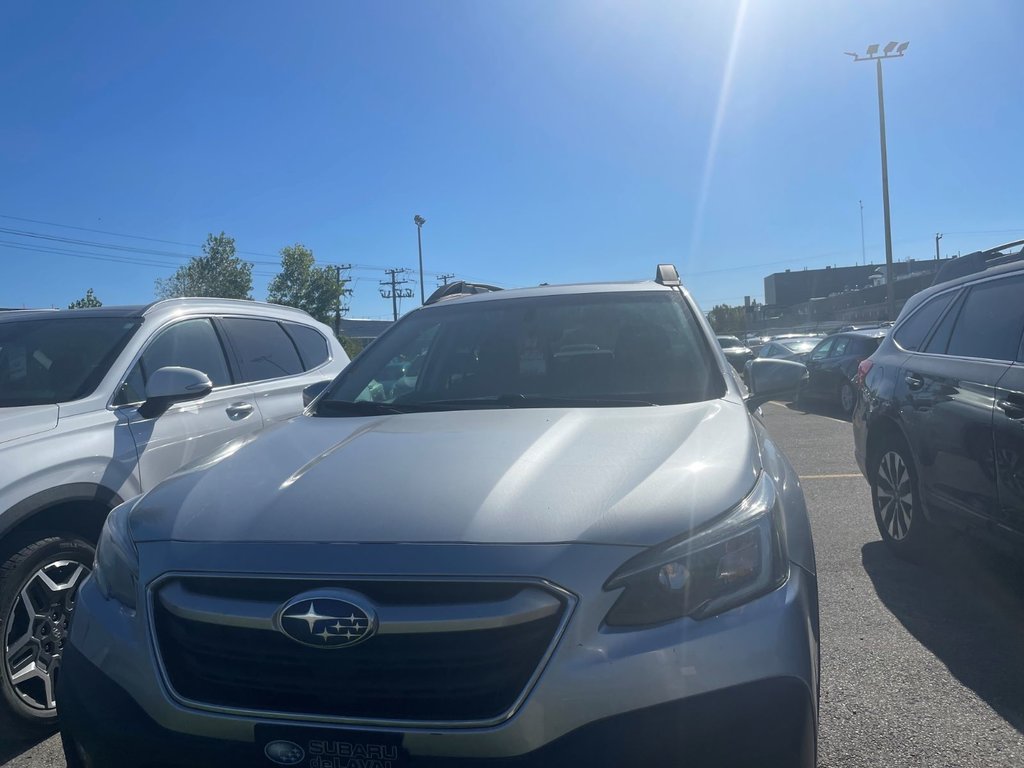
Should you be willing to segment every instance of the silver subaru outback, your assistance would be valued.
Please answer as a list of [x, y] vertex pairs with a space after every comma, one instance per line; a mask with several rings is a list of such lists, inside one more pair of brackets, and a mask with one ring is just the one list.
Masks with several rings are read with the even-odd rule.
[[798, 364], [764, 359], [751, 366], [752, 396], [743, 390], [673, 267], [661, 266], [656, 281], [496, 291], [437, 302], [411, 312], [377, 340], [314, 400], [303, 417], [235, 442], [116, 509], [105, 523], [94, 572], [81, 588], [60, 684], [61, 729], [69, 766], [304, 766], [308, 768], [405, 768], [409, 766], [814, 766], [817, 734], [818, 618], [814, 554], [804, 500], [795, 472], [759, 421], [758, 404], [795, 388], [804, 370]]

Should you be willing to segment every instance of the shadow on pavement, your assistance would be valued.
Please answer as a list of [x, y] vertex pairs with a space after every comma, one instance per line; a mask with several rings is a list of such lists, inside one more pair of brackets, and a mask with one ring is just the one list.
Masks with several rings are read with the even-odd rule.
[[784, 406], [791, 411], [804, 415], [822, 415], [838, 419], [849, 422], [850, 418], [844, 415], [838, 406], [831, 405], [826, 401], [808, 400], [804, 399], [799, 405], [795, 402], [784, 403]]
[[54, 734], [46, 734], [23, 740], [14, 740], [0, 736], [0, 766], [1, 766], [33, 748], [42, 742], [50, 738]]
[[862, 547], [863, 565], [879, 597], [887, 608], [919, 642], [936, 656], [962, 684], [970, 688], [1012, 726], [1024, 733], [1024, 580], [1024, 563], [1009, 559], [978, 543], [952, 538], [940, 543], [926, 564], [918, 565], [897, 559], [880, 540]]

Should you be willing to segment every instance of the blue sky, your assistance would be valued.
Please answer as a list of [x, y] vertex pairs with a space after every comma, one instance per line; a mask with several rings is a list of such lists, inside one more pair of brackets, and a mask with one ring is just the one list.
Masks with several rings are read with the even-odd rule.
[[[0, 14], [0, 215], [173, 241], [177, 246], [0, 217], [0, 228], [166, 252], [149, 255], [0, 232], [0, 306], [63, 306], [92, 287], [106, 304], [148, 301], [156, 278], [168, 275], [207, 233], [225, 231], [257, 263], [255, 296], [263, 299], [277, 250], [298, 241], [312, 248], [322, 263], [356, 263], [352, 316], [385, 317], [391, 306], [377, 292], [382, 267], [416, 266], [415, 214], [422, 214], [428, 291], [440, 271], [505, 285], [650, 277], [658, 261], [676, 262], [702, 306], [762, 297], [764, 275], [781, 269], [856, 263], [861, 252], [858, 200], [864, 200], [868, 260], [884, 261], [875, 83], [872, 64], [854, 64], [842, 53], [875, 42], [911, 40], [906, 58], [885, 65], [894, 248], [896, 259], [931, 257], [935, 232], [943, 230], [942, 253], [963, 252], [1024, 236], [1021, 184], [1024, 173], [1023, 3], [1012, 0], [871, 0], [629, 1], [577, 0], [333, 2], [5, 3]], [[87, 253], [122, 256], [131, 263], [80, 258]], [[24, 244], [78, 255], [26, 251]]]

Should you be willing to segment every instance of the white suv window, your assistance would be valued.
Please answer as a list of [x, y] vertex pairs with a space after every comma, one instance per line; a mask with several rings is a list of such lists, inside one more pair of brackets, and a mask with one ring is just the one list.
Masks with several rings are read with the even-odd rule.
[[255, 382], [303, 373], [303, 367], [295, 344], [276, 321], [227, 317], [220, 320], [237, 355], [243, 382]]
[[209, 319], [197, 318], [177, 323], [162, 331], [151, 341], [127, 377], [116, 400], [118, 405], [145, 401], [145, 384], [151, 374], [159, 368], [169, 366], [182, 366], [201, 371], [208, 376], [215, 387], [224, 386], [232, 383], [230, 373], [218, 335]]

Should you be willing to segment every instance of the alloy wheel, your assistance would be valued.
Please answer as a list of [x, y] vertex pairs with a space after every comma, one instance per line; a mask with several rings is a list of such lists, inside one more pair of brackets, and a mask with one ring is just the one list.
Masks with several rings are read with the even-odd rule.
[[4, 625], [4, 673], [15, 694], [29, 709], [44, 712], [56, 709], [55, 692], [57, 678], [72, 616], [74, 612], [78, 586], [91, 571], [86, 565], [75, 560], [53, 560], [42, 566], [25, 582], [16, 599]]
[[888, 451], [882, 457], [878, 467], [876, 485], [877, 503], [882, 524], [890, 537], [896, 541], [901, 541], [909, 534], [913, 517], [913, 499], [909, 469], [900, 454], [894, 451]]
[[847, 414], [852, 413], [855, 405], [855, 393], [852, 387], [848, 384], [844, 384], [841, 388], [840, 393], [840, 402], [843, 412]]

